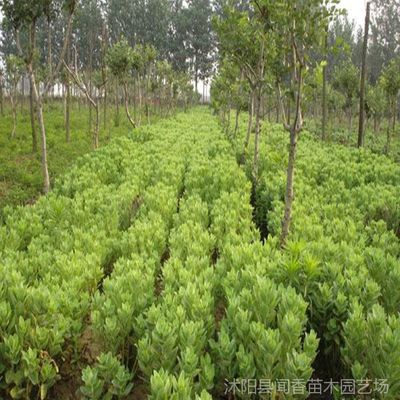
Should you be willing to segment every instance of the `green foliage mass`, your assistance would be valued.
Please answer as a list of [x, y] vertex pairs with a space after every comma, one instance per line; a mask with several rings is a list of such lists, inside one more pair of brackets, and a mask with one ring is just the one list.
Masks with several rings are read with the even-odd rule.
[[[260, 185], [251, 203], [251, 159], [239, 167], [235, 155], [242, 152], [246, 121], [241, 121], [237, 143], [228, 140], [207, 109], [197, 109], [112, 140], [110, 144], [79, 159], [74, 166], [56, 180], [53, 191], [29, 207], [5, 208], [0, 234], [0, 393], [15, 398], [54, 398], [66, 358], [74, 360], [81, 372], [80, 395], [90, 400], [134, 397], [140, 381], [150, 399], [211, 399], [224, 393], [224, 379], [270, 379], [276, 392], [275, 379], [307, 380], [321, 373], [320, 359], [333, 368], [325, 373], [370, 381], [387, 379], [390, 387], [387, 399], [397, 398], [399, 359], [398, 353], [400, 296], [397, 289], [400, 283], [399, 247], [400, 215], [398, 204], [400, 181], [399, 166], [384, 156], [317, 141], [305, 131], [300, 139], [293, 226], [285, 251], [278, 248], [285, 182], [287, 135], [280, 126], [264, 124], [260, 166]], [[82, 338], [89, 337], [98, 354], [94, 363], [84, 358]], [[258, 226], [262, 220], [267, 227], [267, 237], [261, 242]], [[238, 398], [252, 398], [243, 392]], [[305, 390], [298, 398], [308, 398]]]

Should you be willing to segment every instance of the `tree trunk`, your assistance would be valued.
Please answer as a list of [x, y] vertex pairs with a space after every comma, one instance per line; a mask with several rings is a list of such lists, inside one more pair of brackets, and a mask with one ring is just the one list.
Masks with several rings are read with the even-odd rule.
[[[290, 143], [286, 185], [285, 200], [285, 205], [284, 216], [282, 222], [282, 230], [280, 240], [280, 248], [285, 248], [287, 240], [289, 234], [292, 216], [292, 209], [294, 197], [294, 181], [298, 134], [302, 127], [301, 104], [302, 87], [303, 83], [302, 66], [300, 66], [296, 77], [298, 86], [297, 89], [295, 118], [293, 124], [290, 128]], [[295, 59], [294, 65], [296, 65], [296, 56]]]
[[150, 125], [150, 108], [151, 104], [150, 91], [150, 79], [151, 69], [149, 68], [146, 79], [146, 108], [147, 124]]
[[103, 102], [104, 100], [103, 109], [103, 125], [105, 131], [107, 128], [107, 106], [108, 96], [107, 83], [105, 83], [104, 88], [104, 97]]
[[227, 111], [227, 121], [226, 128], [226, 132], [228, 135], [230, 130], [231, 116], [231, 104], [229, 101]]
[[378, 129], [379, 127], [378, 124], [379, 126], [378, 122], [378, 118], [375, 114], [374, 117], [374, 133], [377, 134], [378, 134]]
[[235, 123], [234, 136], [236, 137], [238, 130], [239, 124], [240, 108], [241, 107], [237, 107], [235, 118]]
[[[93, 51], [94, 47], [93, 43], [94, 39], [93, 36], [93, 32], [91, 35], [90, 33], [89, 52], [89, 94], [90, 98], [93, 98], [92, 91], [93, 93], [93, 84], [92, 80], [93, 66]], [[90, 107], [90, 104], [88, 100], [89, 112], [89, 119], [88, 123], [89, 127], [89, 135], [92, 131], [92, 107]]]
[[[390, 150], [391, 142], [391, 122], [389, 119], [387, 131], [387, 136], [385, 152], [387, 154], [389, 154]], [[393, 116], [392, 118], [394, 118]]]
[[52, 38], [51, 27], [51, 23], [50, 19], [48, 19], [47, 24], [48, 24], [47, 29], [48, 49], [48, 57], [47, 55], [48, 68], [49, 76], [51, 77], [53, 73], [52, 64]]
[[106, 132], [107, 129], [107, 112], [108, 90], [107, 79], [106, 58], [108, 46], [108, 29], [105, 21], [102, 28], [102, 49], [101, 56], [102, 76], [102, 80], [104, 84], [104, 89], [103, 120], [103, 127]]
[[136, 124], [134, 120], [133, 120], [129, 111], [128, 93], [127, 85], [126, 83], [122, 86], [124, 87], [124, 91], [125, 109], [128, 120], [134, 129], [135, 127], [136, 129]]
[[249, 118], [247, 131], [245, 143], [245, 151], [249, 145], [251, 133], [253, 125], [254, 107], [254, 100], [255, 102], [254, 96], [254, 92], [252, 92], [251, 95], [250, 103]]
[[265, 61], [265, 44], [263, 39], [261, 42], [260, 57], [258, 63], [257, 79], [258, 79], [256, 87], [256, 119], [255, 142], [254, 147], [253, 170], [253, 188], [255, 191], [258, 181], [258, 170], [259, 156], [260, 130], [260, 115], [262, 107], [262, 91], [264, 75]]
[[37, 88], [35, 76], [32, 65], [28, 65], [28, 69], [30, 78], [30, 83], [32, 87], [34, 100], [35, 100], [38, 120], [39, 125], [41, 134], [41, 154], [42, 162], [43, 184], [43, 190], [45, 194], [49, 192], [50, 188], [50, 180], [48, 170], [47, 152], [46, 133], [44, 121], [43, 116], [43, 111], [42, 102]]
[[3, 118], [4, 114], [4, 97], [3, 84], [3, 80], [1, 74], [0, 75], [0, 114]]
[[270, 106], [268, 108], [268, 122], [271, 123], [272, 121], [272, 117], [271, 115], [272, 111], [271, 102], [272, 104], [271, 99], [269, 96], [268, 101], [268, 102]]
[[35, 153], [37, 152], [37, 136], [35, 120], [35, 112], [34, 97], [33, 92], [32, 85], [30, 85], [30, 92], [29, 96], [30, 104], [30, 119], [31, 125], [32, 145], [32, 152]]
[[119, 99], [119, 89], [118, 84], [116, 84], [115, 91], [115, 100], [116, 110], [115, 123], [115, 127], [119, 127], [120, 123], [120, 115], [119, 106], [120, 108]]
[[12, 94], [10, 95], [10, 99], [12, 110], [13, 128], [11, 134], [11, 138], [14, 139], [16, 134], [17, 116], [17, 107], [16, 100]]
[[[66, 142], [69, 143], [71, 138], [70, 137], [70, 121], [71, 99], [71, 84], [69, 76], [66, 76], [65, 85], [66, 96], [65, 103], [65, 128]], [[69, 66], [71, 62], [71, 38], [69, 38], [66, 50], [66, 52], [65, 56], [67, 65]]]
[[[136, 100], [137, 96], [136, 97], [137, 89], [136, 78], [134, 78], [133, 81], [133, 120], [136, 121], [137, 121], [137, 104]], [[129, 94], [128, 90], [129, 86], [127, 84], [127, 86], [126, 92], [128, 96], [128, 92]], [[127, 97], [128, 107], [129, 105], [129, 97]]]
[[[89, 102], [87, 100], [87, 106], [89, 107], [89, 111], [88, 126], [88, 130], [89, 136], [92, 131], [92, 108]], [[90, 88], [89, 91], [91, 92]], [[93, 95], [91, 94], [90, 94], [91, 96]]]
[[352, 105], [349, 110], [349, 135], [350, 137], [352, 133], [353, 121], [353, 112]]
[[22, 114], [24, 110], [23, 110], [25, 94], [25, 85], [24, 74], [22, 74], [21, 79], [21, 85], [20, 102], [20, 108]]
[[278, 124], [280, 121], [280, 116], [281, 102], [280, 97], [279, 90], [276, 90], [276, 123]]
[[397, 96], [394, 100], [393, 118], [393, 122], [392, 129], [393, 135], [395, 135], [397, 115]]
[[141, 80], [139, 76], [138, 78], [138, 94], [139, 98], [138, 111], [138, 124], [137, 124], [140, 128], [141, 123], [142, 107], [142, 95]]
[[282, 229], [280, 243], [281, 248], [286, 245], [287, 238], [289, 233], [292, 215], [292, 208], [294, 197], [294, 180], [295, 164], [297, 149], [297, 134], [296, 129], [292, 126], [290, 133], [290, 141], [289, 158], [287, 174], [287, 179], [285, 197], [285, 206], [284, 217], [282, 223]]
[[70, 135], [70, 116], [71, 96], [71, 86], [68, 79], [67, 78], [66, 91], [66, 98], [65, 117], [65, 122], [66, 138], [66, 142], [69, 143], [71, 138]]
[[259, 153], [260, 131], [260, 115], [262, 98], [261, 93], [261, 83], [259, 83], [259, 87], [257, 88], [256, 107], [256, 116], [255, 139], [254, 149], [253, 168], [253, 182], [255, 186], [258, 179], [258, 167]]
[[327, 114], [327, 98], [326, 93], [327, 95], [327, 63], [328, 41], [328, 27], [327, 25], [325, 32], [325, 63], [323, 67], [323, 78], [322, 99], [322, 140], [324, 141], [326, 140], [326, 136]]
[[99, 112], [99, 100], [97, 99], [95, 110], [96, 116], [95, 127], [93, 141], [94, 147], [96, 150], [99, 146], [99, 127], [100, 123]]
[[393, 98], [392, 103], [392, 121], [389, 121], [387, 132], [386, 155], [387, 154], [389, 154], [391, 146], [391, 141], [392, 137], [395, 133], [396, 121], [397, 105], [397, 101], [396, 98]]
[[365, 95], [366, 73], [366, 62], [368, 46], [369, 25], [370, 21], [370, 1], [367, 2], [366, 11], [365, 24], [364, 37], [362, 57], [362, 66], [360, 84], [360, 96], [359, 121], [358, 144], [359, 149], [364, 145], [364, 135], [365, 113]]

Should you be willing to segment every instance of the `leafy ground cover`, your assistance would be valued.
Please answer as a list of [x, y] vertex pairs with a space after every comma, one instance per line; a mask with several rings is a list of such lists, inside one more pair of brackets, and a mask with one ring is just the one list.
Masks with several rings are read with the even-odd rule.
[[[400, 203], [400, 166], [388, 157], [376, 154], [368, 150], [359, 150], [329, 143], [323, 144], [305, 131], [299, 141], [298, 166], [296, 172], [296, 192], [292, 231], [286, 251], [259, 258], [257, 251], [247, 250], [247, 254], [252, 254], [253, 263], [248, 261], [240, 268], [240, 275], [255, 273], [247, 271], [246, 265], [259, 264], [258, 273], [284, 285], [292, 285], [308, 304], [308, 326], [316, 330], [320, 343], [315, 375], [319, 378], [334, 377], [338, 382], [341, 378], [348, 377], [369, 382], [367, 393], [374, 393], [373, 382], [383, 378], [388, 380], [390, 389], [384, 398], [396, 398], [399, 392], [398, 381], [399, 361], [399, 299], [397, 295], [400, 273]], [[272, 243], [279, 237], [281, 217], [283, 213], [287, 154], [287, 136], [280, 125], [264, 127], [261, 155], [261, 177], [255, 200], [255, 217], [257, 224]], [[248, 162], [247, 169], [249, 175], [252, 167]]]
[[[307, 399], [307, 381], [331, 378], [340, 390], [340, 378], [354, 379], [365, 385], [376, 398], [396, 399], [399, 392], [400, 350], [399, 285], [400, 281], [399, 210], [400, 181], [399, 166], [386, 157], [333, 144], [321, 144], [304, 131], [300, 141], [292, 233], [285, 251], [279, 250], [278, 239], [282, 214], [288, 137], [279, 126], [264, 125], [259, 184], [252, 199], [251, 156], [240, 166], [245, 122], [236, 141], [229, 141], [207, 109], [198, 109], [113, 139], [109, 145], [84, 156], [56, 180], [53, 191], [30, 206], [4, 210], [4, 220], [0, 228], [0, 395], [7, 398], [92, 399], [192, 399], [233, 398], [225, 382], [244, 379], [264, 386], [259, 398]], [[234, 398], [254, 398], [249, 389], [238, 388]], [[285, 394], [277, 382], [284, 380], [298, 384]], [[388, 386], [385, 394], [380, 390], [384, 380]]]

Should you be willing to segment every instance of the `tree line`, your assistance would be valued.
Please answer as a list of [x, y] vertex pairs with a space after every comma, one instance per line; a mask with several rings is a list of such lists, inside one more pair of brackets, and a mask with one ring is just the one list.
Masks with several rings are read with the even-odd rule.
[[[211, 4], [209, 0], [183, 2], [175, 0], [130, 1], [124, 0], [49, 0], [27, 1], [1, 0], [0, 5], [2, 12], [0, 51], [0, 113], [4, 114], [5, 96], [10, 103], [13, 117], [13, 129], [10, 136], [15, 137], [17, 118], [17, 103], [22, 101], [25, 93], [24, 77], [28, 77], [32, 136], [32, 151], [36, 152], [40, 143], [45, 194], [50, 189], [50, 179], [48, 171], [46, 133], [44, 110], [47, 103], [61, 90], [65, 105], [65, 130], [66, 142], [70, 141], [70, 118], [72, 97], [83, 96], [89, 106], [89, 123], [94, 149], [99, 145], [99, 131], [101, 115], [106, 126], [108, 105], [115, 104], [115, 125], [119, 124], [121, 104], [125, 109], [125, 113], [132, 127], [140, 126], [142, 119], [150, 120], [150, 113], [167, 116], [176, 105], [186, 108], [196, 97], [198, 82], [208, 80], [211, 75], [214, 57], [211, 27]], [[134, 107], [134, 117], [130, 112], [131, 101]]]

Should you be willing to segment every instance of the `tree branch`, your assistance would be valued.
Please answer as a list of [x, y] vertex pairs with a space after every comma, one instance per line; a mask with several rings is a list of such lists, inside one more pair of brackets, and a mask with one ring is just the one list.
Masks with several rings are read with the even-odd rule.
[[278, 93], [281, 110], [283, 117], [283, 123], [285, 130], [290, 131], [290, 125], [289, 125], [285, 109], [283, 103], [282, 97], [281, 88], [279, 81], [278, 80], [277, 85]]
[[73, 10], [69, 12], [67, 22], [66, 30], [62, 49], [60, 56], [60, 58], [55, 70], [53, 71], [49, 77], [49, 79], [46, 84], [45, 87], [43, 95], [45, 96], [53, 85], [54, 85], [54, 80], [55, 78], [59, 73], [63, 64], [65, 64], [64, 60], [68, 47], [69, 38], [71, 33], [74, 10]]
[[88, 100], [94, 108], [97, 108], [97, 104], [90, 95], [85, 85], [80, 79], [76, 72], [77, 71], [72, 71], [64, 60], [63, 59], [63, 63], [66, 70], [73, 80], [78, 87], [84, 94]]

